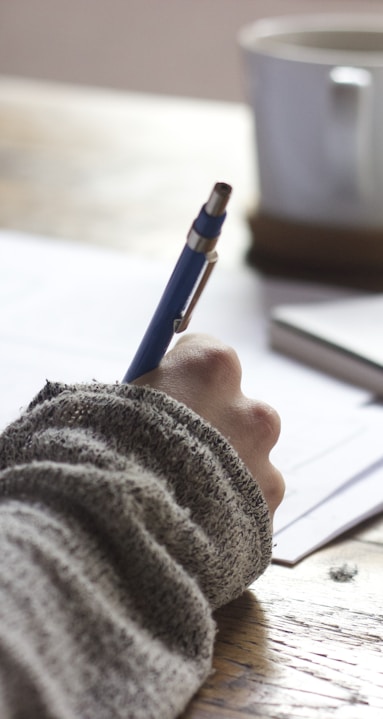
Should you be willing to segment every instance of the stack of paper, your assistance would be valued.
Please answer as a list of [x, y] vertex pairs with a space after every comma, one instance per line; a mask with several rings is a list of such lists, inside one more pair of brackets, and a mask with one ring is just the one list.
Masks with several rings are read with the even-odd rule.
[[[383, 510], [383, 448], [381, 444], [382, 408], [372, 405], [369, 392], [335, 380], [269, 350], [264, 291], [271, 289], [247, 267], [226, 271], [218, 265], [192, 318], [191, 331], [216, 335], [236, 348], [243, 366], [243, 389], [246, 394], [265, 400], [276, 407], [282, 418], [282, 435], [271, 457], [285, 475], [287, 487], [286, 497], [275, 517], [275, 560], [293, 563], [367, 516]], [[172, 269], [169, 263], [152, 262], [113, 251], [0, 231], [0, 293], [2, 310], [0, 317], [0, 423], [2, 427], [14, 418], [48, 379], [67, 382], [98, 381], [113, 382], [121, 379], [137, 347]]]
[[[283, 467], [287, 490], [285, 499], [275, 516], [274, 529], [275, 536], [274, 559], [281, 562], [293, 564], [312, 551], [369, 517], [383, 511], [383, 492], [382, 407], [367, 406], [344, 414], [338, 412], [326, 417], [320, 415], [315, 419], [314, 415], [308, 417], [300, 424], [294, 425], [295, 438], [285, 441], [288, 451], [276, 446], [273, 458], [278, 466]], [[290, 450], [298, 442], [300, 446], [295, 453]], [[302, 442], [307, 447], [306, 457], [301, 447]]]
[[[282, 561], [294, 562], [306, 553], [301, 543], [301, 535], [308, 534], [312, 549], [383, 509], [383, 465], [380, 446], [382, 409], [377, 399], [376, 406], [359, 407], [357, 412], [336, 420], [336, 425], [344, 428], [344, 439], [340, 438], [339, 431], [334, 431], [334, 445], [329, 444], [325, 452], [298, 466], [293, 463], [289, 467], [285, 457], [277, 457], [284, 466], [288, 487], [288, 496], [276, 519], [276, 541], [275, 556]], [[291, 357], [383, 396], [383, 294], [373, 294], [341, 299], [280, 305], [274, 308], [271, 314], [269, 333], [271, 346]], [[334, 428], [333, 418], [329, 417], [319, 433], [322, 440], [328, 430], [330, 438]], [[305, 437], [304, 426], [301, 436]], [[336, 474], [332, 471], [336, 467]]]

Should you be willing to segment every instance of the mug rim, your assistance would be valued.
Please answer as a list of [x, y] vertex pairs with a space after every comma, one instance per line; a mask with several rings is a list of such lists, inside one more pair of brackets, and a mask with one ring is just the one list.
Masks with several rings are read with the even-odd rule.
[[[279, 59], [314, 62], [326, 64], [340, 63], [343, 57], [349, 65], [353, 58], [358, 65], [383, 63], [383, 15], [379, 14], [337, 13], [322, 13], [318, 14], [290, 15], [262, 18], [250, 24], [246, 25], [240, 30], [238, 38], [240, 46], [245, 52], [255, 55], [263, 55]], [[337, 33], [345, 36], [354, 32], [381, 35], [382, 39], [382, 49], [367, 49], [324, 47], [295, 43], [282, 38], [292, 34], [299, 35], [308, 35], [312, 33]]]

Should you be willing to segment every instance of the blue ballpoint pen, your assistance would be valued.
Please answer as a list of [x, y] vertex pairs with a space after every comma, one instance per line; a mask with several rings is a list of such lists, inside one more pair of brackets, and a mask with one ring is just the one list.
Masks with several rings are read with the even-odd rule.
[[231, 186], [222, 182], [215, 184], [207, 203], [202, 207], [187, 236], [186, 243], [139, 347], [122, 381], [127, 384], [140, 376], [156, 368], [160, 363], [169, 345], [174, 333], [182, 332], [188, 326], [192, 311], [204, 287], [218, 257], [215, 248], [226, 214], [226, 206], [231, 193]]

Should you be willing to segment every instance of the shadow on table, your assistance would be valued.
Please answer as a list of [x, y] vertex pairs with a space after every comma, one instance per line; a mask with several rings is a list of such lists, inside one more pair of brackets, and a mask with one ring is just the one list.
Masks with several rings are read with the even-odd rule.
[[262, 686], [269, 681], [275, 670], [275, 663], [269, 659], [267, 617], [260, 603], [252, 591], [246, 591], [242, 596], [218, 610], [215, 614], [217, 625], [217, 633], [213, 664], [213, 672], [183, 715], [183, 719], [210, 716], [231, 717], [245, 708], [257, 703], [263, 691]]

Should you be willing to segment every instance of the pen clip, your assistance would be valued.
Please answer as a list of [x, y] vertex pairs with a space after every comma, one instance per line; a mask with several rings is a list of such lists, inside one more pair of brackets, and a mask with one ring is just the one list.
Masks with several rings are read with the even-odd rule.
[[205, 287], [215, 265], [218, 259], [217, 251], [213, 250], [206, 254], [206, 263], [204, 271], [191, 299], [182, 316], [174, 320], [173, 328], [175, 333], [180, 333], [187, 329], [194, 309]]

